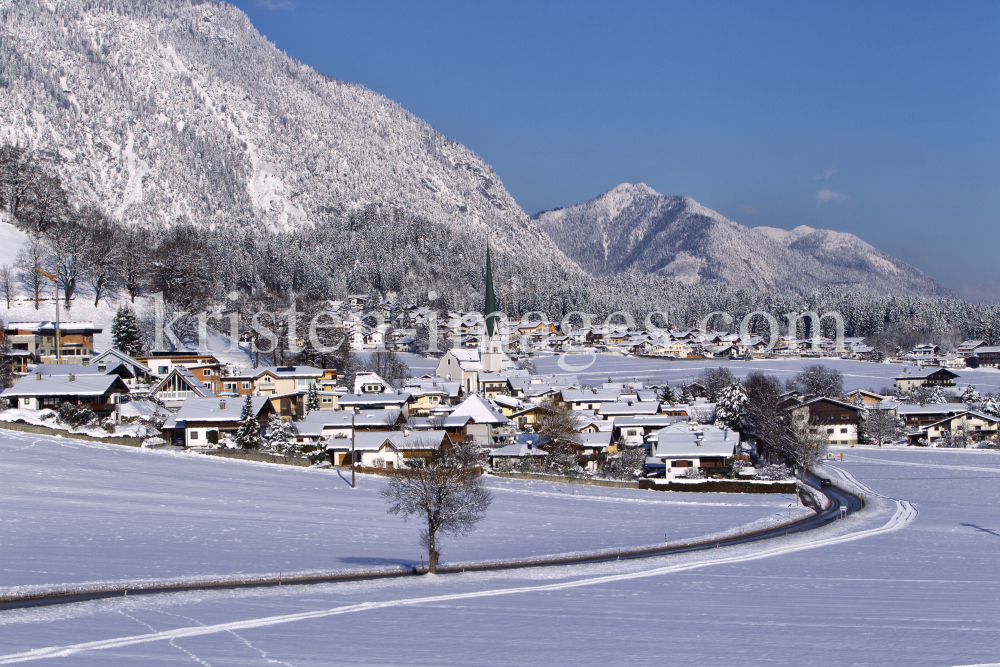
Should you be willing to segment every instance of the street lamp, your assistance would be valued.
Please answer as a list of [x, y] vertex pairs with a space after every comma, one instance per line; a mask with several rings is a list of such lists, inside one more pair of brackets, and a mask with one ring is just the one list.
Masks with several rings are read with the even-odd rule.
[[59, 310], [58, 279], [59, 267], [57, 263], [56, 270], [56, 274], [53, 275], [37, 265], [33, 268], [40, 274], [54, 282], [54, 291], [56, 315], [56, 331], [55, 335], [56, 341], [57, 364], [62, 364], [61, 343], [61, 332]]

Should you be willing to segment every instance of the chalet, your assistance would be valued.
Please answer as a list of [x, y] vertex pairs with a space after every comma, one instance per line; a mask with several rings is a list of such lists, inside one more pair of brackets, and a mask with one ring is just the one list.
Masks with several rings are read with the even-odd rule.
[[616, 441], [621, 442], [628, 446], [636, 446], [644, 444], [648, 435], [658, 430], [666, 427], [678, 421], [676, 417], [658, 415], [656, 416], [629, 416], [614, 418], [613, 423], [613, 434]]
[[910, 444], [917, 444], [923, 438], [929, 443], [934, 443], [944, 439], [948, 440], [953, 447], [965, 447], [970, 444], [996, 438], [1000, 421], [997, 417], [977, 411], [967, 410], [950, 416], [925, 426], [918, 431], [907, 435]]
[[[355, 433], [353, 441], [354, 461], [363, 467], [382, 468], [407, 468], [407, 460], [431, 458], [444, 447], [450, 446], [450, 442], [445, 432], [440, 430], [422, 431], [372, 431]], [[352, 439], [335, 439], [326, 441], [327, 450], [336, 465], [351, 465]]]
[[608, 420], [613, 420], [618, 417], [653, 416], [659, 414], [660, 406], [659, 402], [650, 402], [629, 401], [625, 402], [611, 402], [601, 403], [596, 413], [602, 418]]
[[700, 468], [708, 475], [731, 474], [739, 439], [734, 432], [711, 425], [704, 425], [687, 422], [677, 422], [651, 434], [648, 439], [653, 451], [647, 462], [647, 468], [662, 468], [667, 479], [683, 476], [690, 468]]
[[109, 349], [94, 356], [89, 360], [89, 365], [99, 365], [104, 364], [111, 367], [117, 364], [122, 364], [130, 370], [135, 379], [127, 384], [149, 384], [153, 378], [152, 370], [144, 363], [114, 348]]
[[489, 455], [489, 459], [490, 465], [495, 467], [504, 463], [524, 462], [527, 459], [540, 459], [547, 456], [547, 452], [539, 446], [540, 440], [532, 439], [523, 439], [519, 434], [517, 442], [491, 451]]
[[193, 398], [205, 398], [214, 397], [214, 393], [209, 385], [205, 384], [189, 370], [182, 366], [176, 366], [161, 380], [150, 388], [151, 395], [162, 402], [167, 409], [177, 410], [186, 399]]
[[[189, 398], [185, 400], [176, 414], [167, 419], [161, 430], [171, 443], [177, 446], [194, 447], [208, 447], [216, 445], [223, 437], [234, 437], [239, 427], [244, 401], [212, 397], [210, 398]], [[270, 418], [275, 413], [271, 403], [266, 397], [252, 397], [251, 402], [253, 414], [260, 428], [265, 432]]]
[[968, 357], [974, 355], [979, 349], [987, 346], [986, 342], [981, 340], [965, 340], [956, 349], [956, 353], [964, 357]]
[[846, 401], [855, 405], [860, 404], [864, 407], [880, 404], [888, 400], [889, 397], [862, 389], [859, 389], [849, 392], [845, 395]]
[[333, 439], [350, 439], [352, 431], [352, 417], [356, 417], [352, 412], [319, 410], [310, 412], [301, 420], [292, 424], [295, 431], [297, 442], [317, 444], [323, 441]]
[[827, 444], [858, 445], [858, 424], [860, 420], [861, 407], [826, 397], [819, 397], [785, 408], [791, 415], [793, 422], [807, 425], [810, 433], [818, 433], [825, 428]]
[[112, 414], [122, 395], [129, 393], [129, 388], [118, 375], [93, 373], [84, 375], [44, 375], [40, 373], [33, 373], [18, 380], [14, 386], [3, 391], [2, 397], [11, 401], [12, 407], [32, 409], [57, 409], [62, 402], [85, 406], [102, 417]]
[[589, 389], [567, 388], [560, 391], [559, 396], [559, 402], [568, 409], [580, 410], [582, 409], [599, 410], [601, 405], [608, 403], [615, 403], [619, 401], [620, 389]]
[[[56, 347], [56, 323], [49, 321], [41, 322], [11, 322], [5, 326], [4, 331], [13, 351], [28, 352], [44, 364], [54, 364], [59, 362]], [[96, 327], [90, 322], [59, 322], [59, 341], [61, 345], [62, 362], [80, 364], [87, 363], [93, 355], [94, 335], [102, 333], [104, 329]]]
[[339, 407], [345, 410], [373, 410], [395, 408], [409, 413], [409, 405], [412, 395], [408, 392], [385, 392], [381, 393], [353, 394], [345, 394], [339, 397]]
[[30, 372], [40, 373], [44, 376], [67, 376], [72, 374], [77, 376], [94, 374], [117, 375], [128, 385], [134, 384], [135, 377], [131, 371], [126, 365], [119, 363], [110, 366], [104, 363], [86, 365], [78, 364], [40, 364], [33, 367]]
[[977, 348], [971, 358], [975, 360], [974, 364], [978, 367], [989, 367], [996, 368], [1000, 367], [1000, 347], [990, 347], [985, 346]]
[[495, 438], [494, 430], [510, 423], [509, 419], [498, 412], [487, 402], [479, 396], [472, 395], [452, 411], [450, 418], [467, 417], [471, 419], [466, 428], [467, 434], [473, 437], [476, 443], [482, 446], [492, 446]]
[[918, 429], [940, 421], [952, 416], [968, 410], [969, 406], [963, 403], [945, 403], [920, 405], [904, 404], [897, 405], [897, 415], [903, 419], [907, 427], [911, 429]]
[[905, 367], [902, 373], [894, 378], [896, 388], [899, 393], [908, 393], [918, 387], [953, 387], [959, 375], [948, 369], [942, 368], [910, 369]]
[[142, 356], [135, 358], [150, 369], [153, 374], [162, 377], [166, 376], [175, 366], [181, 366], [189, 369], [196, 368], [201, 370], [210, 369], [217, 371], [217, 373], [208, 373], [200, 372], [196, 374], [199, 379], [205, 380], [220, 376], [223, 366], [214, 355], [179, 352], [155, 352], [148, 356]]
[[337, 375], [335, 370], [330, 369], [326, 370], [307, 366], [283, 366], [272, 368], [265, 368], [257, 373], [252, 385], [254, 393], [258, 395], [286, 395], [296, 393], [305, 393], [314, 385], [320, 390], [331, 391], [336, 384]]

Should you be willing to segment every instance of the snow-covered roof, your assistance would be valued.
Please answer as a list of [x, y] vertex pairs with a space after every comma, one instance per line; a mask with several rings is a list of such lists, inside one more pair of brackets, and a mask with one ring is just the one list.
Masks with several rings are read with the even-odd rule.
[[649, 436], [648, 441], [655, 444], [655, 457], [663, 459], [668, 458], [696, 458], [710, 456], [720, 456], [731, 457], [739, 439], [733, 432], [711, 425], [691, 424], [687, 422], [679, 422], [660, 430]]
[[377, 374], [373, 372], [360, 372], [355, 375], [354, 390], [354, 394], [361, 394], [362, 387], [367, 384], [380, 384], [388, 390], [392, 391], [392, 385], [387, 381]]
[[307, 366], [283, 366], [279, 367], [271, 367], [260, 370], [256, 375], [257, 378], [265, 374], [270, 374], [279, 378], [305, 378], [318, 377], [322, 376], [325, 371], [323, 369]]
[[466, 416], [471, 417], [474, 423], [481, 424], [505, 424], [509, 422], [507, 418], [498, 412], [484, 399], [476, 395], [472, 395], [455, 408], [451, 413], [451, 417], [462, 417]]
[[651, 402], [637, 402], [631, 403], [613, 402], [604, 402], [598, 407], [598, 412], [602, 417], [609, 418], [620, 415], [655, 415], [659, 409], [659, 403]]
[[214, 395], [210, 388], [192, 374], [189, 369], [183, 366], [175, 366], [163, 379], [151, 388], [150, 393], [154, 395], [160, 391], [172, 377], [176, 376], [180, 378], [196, 393], [203, 397], [213, 397]]
[[[920, 368], [910, 371], [907, 367], [902, 374], [896, 376], [894, 380], [903, 380], [924, 379], [938, 373], [944, 373], [956, 378], [960, 376], [959, 375], [945, 368], [933, 367], [928, 368]], [[977, 352], [983, 350], [981, 348]]]
[[152, 374], [152, 370], [146, 365], [129, 355], [114, 348], [110, 348], [94, 356], [90, 360], [90, 364], [95, 365], [101, 363], [107, 363], [109, 367], [117, 360], [125, 364], [136, 368], [148, 374]]
[[900, 416], [926, 414], [930, 415], [939, 414], [945, 414], [962, 412], [968, 410], [969, 406], [963, 403], [930, 403], [925, 405], [903, 404], [898, 404], [897, 411]]
[[581, 446], [591, 448], [605, 448], [609, 446], [611, 442], [613, 433], [610, 431], [601, 431], [593, 433], [589, 432], [578, 433]]
[[36, 374], [29, 375], [21, 378], [14, 386], [3, 391], [2, 397], [66, 396], [101, 396], [110, 391], [115, 390], [121, 393], [127, 393], [129, 389], [118, 375], [92, 374], [83, 375], [43, 375], [40, 380]]
[[[37, 334], [48, 331], [56, 331], [56, 323], [53, 321], [36, 321], [34, 322], [10, 322], [4, 327], [8, 331], [16, 330], [19, 331], [31, 331]], [[59, 322], [59, 332], [91, 330], [97, 333], [101, 333], [104, 329], [96, 327], [93, 322]]]
[[[378, 451], [387, 441], [397, 450], [424, 450], [429, 449], [438, 450], [447, 437], [447, 433], [442, 430], [431, 430], [427, 431], [360, 431], [355, 433], [354, 440], [354, 449], [361, 451]], [[348, 440], [332, 440], [327, 443], [327, 447], [336, 446], [340, 448], [350, 448], [352, 443]]]
[[546, 456], [547, 452], [531, 444], [519, 442], [504, 447], [493, 450], [490, 454], [491, 457], [502, 458], [523, 458], [531, 456]]
[[[189, 398], [184, 400], [174, 418], [177, 425], [182, 425], [187, 422], [239, 422], [244, 404], [246, 399], [222, 399], [214, 397], [208, 398]], [[256, 417], [270, 402], [270, 397], [265, 396], [251, 397], [252, 410]]]
[[353, 407], [369, 405], [391, 405], [400, 406], [406, 404], [411, 398], [411, 394], [407, 392], [398, 393], [396, 392], [387, 392], [383, 393], [355, 394], [345, 394], [339, 398], [338, 405], [342, 407]]
[[30, 369], [30, 373], [40, 373], [44, 376], [78, 375], [101, 374], [116, 374], [124, 377], [131, 378], [135, 376], [124, 363], [117, 361], [110, 364], [93, 365], [71, 364], [37, 364]]

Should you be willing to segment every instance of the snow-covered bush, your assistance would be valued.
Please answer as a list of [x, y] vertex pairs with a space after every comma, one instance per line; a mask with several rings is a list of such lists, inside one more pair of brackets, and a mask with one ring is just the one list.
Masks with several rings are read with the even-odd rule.
[[97, 415], [88, 407], [65, 402], [59, 405], [57, 412], [59, 421], [73, 428], [88, 425], [97, 421]]
[[755, 480], [778, 481], [786, 480], [792, 478], [792, 472], [784, 465], [764, 464], [756, 468], [756, 473], [754, 477]]

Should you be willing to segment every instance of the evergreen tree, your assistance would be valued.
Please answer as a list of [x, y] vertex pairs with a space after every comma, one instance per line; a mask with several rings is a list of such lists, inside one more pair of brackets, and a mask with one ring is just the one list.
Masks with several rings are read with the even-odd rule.
[[142, 351], [142, 342], [137, 320], [134, 312], [128, 305], [123, 305], [118, 310], [112, 322], [112, 335], [113, 347], [126, 354], [133, 357], [141, 355]]
[[932, 390], [929, 402], [934, 404], [945, 403], [947, 402], [947, 398], [944, 391], [942, 387], [936, 385]]
[[679, 403], [684, 404], [689, 404], [693, 403], [694, 398], [687, 384], [682, 385], [682, 389], [681, 393], [679, 397]]
[[982, 401], [982, 397], [974, 385], [970, 384], [962, 394], [961, 399], [964, 403], [971, 405], [980, 403]]
[[667, 382], [661, 389], [658, 396], [658, 400], [662, 403], [673, 405], [677, 403], [677, 396], [672, 387]]
[[261, 443], [260, 429], [255, 416], [251, 396], [247, 394], [241, 414], [239, 425], [235, 438], [236, 445], [243, 449], [254, 449], [260, 447]]
[[307, 414], [312, 411], [320, 409], [320, 400], [315, 382], [310, 385], [305, 406]]
[[277, 414], [273, 414], [270, 419], [265, 440], [267, 448], [276, 454], [285, 455], [290, 455], [295, 453], [296, 445], [291, 425], [283, 420]]
[[981, 411], [995, 417], [1000, 417], [1000, 403], [997, 398], [997, 397], [992, 394], [988, 394], [982, 404]]
[[741, 382], [735, 380], [722, 390], [716, 408], [717, 419], [721, 421], [730, 429], [741, 431], [742, 420], [748, 400], [746, 392]]

